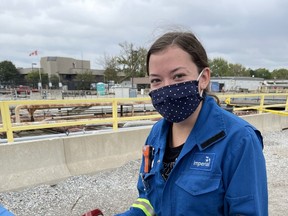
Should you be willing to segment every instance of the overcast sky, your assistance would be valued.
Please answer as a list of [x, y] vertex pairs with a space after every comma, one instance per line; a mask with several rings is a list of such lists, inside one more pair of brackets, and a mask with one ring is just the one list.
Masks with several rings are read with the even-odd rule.
[[[239, 63], [249, 69], [266, 68], [272, 70], [282, 68], [288, 68], [288, 0], [282, 0], [193, 0], [24, 0], [0, 0], [0, 61], [9, 60], [17, 67], [31, 67], [32, 62], [37, 62], [37, 68], [41, 57], [50, 56], [72, 57], [70, 58], [90, 60], [92, 69], [102, 69], [97, 60], [105, 55], [119, 55], [120, 51], [119, 43], [125, 42], [132, 43], [137, 47], [143, 47], [148, 48], [158, 35], [171, 29], [184, 29], [193, 31], [201, 41], [206, 49], [209, 58], [222, 57], [230, 63]], [[38, 50], [38, 56], [28, 56], [33, 50]]]

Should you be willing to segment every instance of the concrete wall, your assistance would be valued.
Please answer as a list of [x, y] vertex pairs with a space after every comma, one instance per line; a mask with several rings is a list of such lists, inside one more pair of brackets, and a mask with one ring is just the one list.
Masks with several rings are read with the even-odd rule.
[[[0, 158], [1, 162], [0, 173], [0, 191], [9, 191], [44, 183], [55, 183], [60, 180], [75, 175], [94, 173], [101, 170], [118, 167], [131, 160], [137, 159], [141, 157], [141, 149], [152, 126], [145, 127], [139, 127], [122, 129], [117, 132], [110, 131], [86, 135], [61, 138], [56, 138], [18, 143], [8, 144], [0, 144]], [[243, 118], [254, 125], [262, 132], [271, 131], [278, 131], [284, 128], [288, 128], [288, 117], [268, 114], [245, 116]]]
[[60, 180], [74, 175], [94, 173], [101, 170], [118, 167], [130, 161], [141, 157], [142, 147], [152, 126], [144, 126], [146, 127], [124, 129], [117, 132], [106, 132], [87, 135], [39, 140], [19, 143], [7, 144], [0, 144], [0, 156], [1, 160], [0, 177], [0, 191], [4, 191], [13, 190], [43, 183], [54, 183]]
[[242, 118], [249, 122], [249, 123], [253, 125], [259, 130], [262, 132], [276, 131], [280, 131], [283, 129], [287, 129], [288, 127], [288, 116], [283, 116], [267, 113], [263, 113], [265, 114], [259, 114], [243, 116]]

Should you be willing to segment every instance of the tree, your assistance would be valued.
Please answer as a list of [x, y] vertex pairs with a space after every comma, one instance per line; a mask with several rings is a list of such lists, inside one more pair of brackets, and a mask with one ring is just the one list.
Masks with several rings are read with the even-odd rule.
[[4, 84], [4, 83], [10, 85], [14, 85], [18, 83], [19, 78], [20, 74], [16, 67], [15, 66], [11, 61], [3, 61], [1, 62], [0, 63], [0, 82]]
[[77, 88], [79, 90], [89, 90], [90, 88], [91, 83], [93, 83], [94, 78], [91, 71], [87, 70], [85, 72], [77, 74], [75, 80], [78, 83]]
[[271, 78], [278, 79], [288, 79], [288, 70], [283, 68], [281, 69], [277, 69], [273, 70], [271, 74]]
[[41, 78], [42, 84], [42, 88], [48, 88], [49, 82], [49, 77], [47, 73], [42, 73], [41, 71]]
[[258, 68], [260, 69], [256, 69], [254, 72], [255, 74], [255, 78], [256, 77], [267, 79], [271, 79], [271, 74], [268, 69], [262, 68]]
[[218, 77], [227, 76], [228, 76], [229, 72], [229, 66], [227, 61], [222, 58], [215, 58], [211, 61], [210, 62], [210, 67], [212, 72], [212, 76]]
[[50, 81], [52, 85], [51, 89], [52, 88], [55, 89], [53, 88], [58, 88], [60, 79], [59, 78], [57, 75], [53, 74], [50, 76]]
[[133, 66], [134, 68], [133, 59], [133, 54], [135, 57], [135, 52], [138, 52], [132, 48], [135, 46], [131, 43], [123, 42], [125, 43], [120, 43], [119, 45], [121, 48], [120, 52], [120, 56], [117, 59], [117, 61], [119, 65], [119, 69], [123, 72], [124, 72], [127, 77], [133, 76], [133, 71], [134, 73]]
[[134, 48], [134, 44], [125, 42], [123, 43], [118, 44], [121, 48], [120, 56], [117, 59], [117, 60], [119, 64], [119, 71], [124, 72], [125, 76], [126, 75], [124, 79], [123, 80], [128, 78], [135, 77], [145, 76], [145, 62], [147, 51], [144, 47]]
[[105, 69], [104, 73], [105, 81], [113, 81], [117, 83], [119, 80], [119, 78], [117, 74], [118, 72], [118, 64], [117, 57], [105, 55], [104, 54], [103, 61], [102, 65], [103, 64]]
[[[37, 88], [38, 86], [38, 82], [39, 84], [40, 78], [39, 71], [36, 71], [34, 70], [32, 71], [25, 76], [25, 79], [29, 84], [31, 86], [34, 88]], [[42, 87], [44, 88], [46, 88], [44, 87], [48, 85], [48, 74], [46, 73], [42, 73], [41, 71], [41, 77]]]
[[255, 70], [254, 70], [250, 68], [248, 68], [247, 71], [249, 73], [250, 77], [255, 77], [256, 75], [256, 74]]
[[137, 62], [135, 63], [138, 65], [137, 76], [141, 77], [145, 77], [146, 75], [146, 56], [148, 51], [146, 51], [148, 50], [142, 47], [141, 46], [138, 50]]
[[[135, 47], [133, 43], [124, 42], [119, 44], [121, 48], [119, 56], [111, 56], [104, 54], [103, 58], [99, 58], [97, 62], [104, 67], [105, 71], [104, 74], [106, 82], [112, 80], [116, 82], [122, 82], [122, 81], [132, 77], [144, 77], [146, 74], [146, 58], [147, 50], [142, 47]], [[120, 78], [120, 74], [124, 74], [124, 78]]]
[[246, 77], [244, 76], [249, 76], [249, 74], [250, 76], [249, 71], [247, 71], [245, 67], [240, 64], [234, 64], [230, 63], [229, 66], [229, 76], [235, 76], [239, 77], [242, 76]]

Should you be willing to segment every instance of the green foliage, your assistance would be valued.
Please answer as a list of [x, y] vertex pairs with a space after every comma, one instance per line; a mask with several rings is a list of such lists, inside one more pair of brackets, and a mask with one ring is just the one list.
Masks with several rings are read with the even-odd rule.
[[43, 73], [41, 72], [42, 87], [44, 88], [48, 88], [48, 87], [49, 83], [48, 85], [49, 81], [49, 77], [47, 73]]
[[142, 47], [136, 47], [131, 43], [124, 42], [119, 44], [121, 48], [119, 56], [108, 56], [104, 54], [103, 58], [99, 61], [105, 69], [104, 75], [105, 77], [105, 81], [115, 81], [113, 82], [118, 83], [133, 77], [144, 77], [146, 74], [146, 58], [147, 50]]
[[288, 69], [287, 69], [281, 68], [283, 69], [276, 69], [272, 71], [271, 76], [272, 79], [288, 79]]
[[53, 74], [50, 76], [50, 82], [52, 83], [52, 87], [50, 88], [55, 89], [56, 88], [57, 89], [59, 85], [59, 77], [57, 75]]
[[0, 62], [0, 82], [3, 83], [7, 84], [11, 84], [13, 85], [18, 83], [19, 78], [20, 74], [14, 64], [10, 61], [4, 61]]
[[[116, 82], [120, 82], [128, 78], [135, 77], [144, 77], [146, 74], [146, 60], [147, 50], [142, 47], [137, 48], [131, 43], [124, 42], [119, 44], [121, 48], [120, 55], [108, 58], [105, 59], [105, 81], [112, 80]], [[271, 74], [268, 69], [260, 68], [255, 70], [247, 69], [242, 65], [238, 63], [234, 64], [230, 63], [226, 60], [220, 57], [209, 60], [209, 65], [212, 72], [211, 76], [218, 77], [232, 76], [235, 77], [255, 77], [267, 79], [275, 78], [278, 79], [288, 79], [288, 70], [284, 69], [274, 70]], [[123, 79], [119, 80], [119, 71], [126, 75]]]
[[254, 77], [268, 79], [288, 79], [288, 69], [283, 69], [285, 68], [275, 70], [271, 73], [268, 69], [264, 68], [259, 68], [255, 70], [250, 69], [246, 69], [243, 65], [239, 64], [235, 64], [229, 63], [225, 60], [222, 58], [216, 58], [212, 60], [209, 60], [209, 63], [212, 73], [211, 75], [215, 77], [223, 77], [227, 76], [240, 77]]
[[40, 79], [39, 72], [33, 71], [32, 71], [25, 76], [25, 80], [33, 85], [33, 87], [37, 86], [37, 82], [38, 83]]
[[137, 69], [138, 67], [137, 73], [136, 75], [140, 77], [145, 77], [146, 75], [146, 56], [148, 51], [145, 48], [141, 47], [138, 50], [137, 54], [138, 54], [137, 58], [137, 62], [135, 63], [138, 65]]
[[134, 44], [125, 42], [118, 45], [121, 47], [121, 53], [119, 57], [117, 57], [118, 67], [118, 72], [122, 72], [126, 75], [124, 79], [123, 80], [128, 78], [135, 77], [144, 77], [146, 73], [145, 72], [145, 66], [146, 62], [145, 62], [147, 51], [144, 47], [134, 48]]
[[250, 76], [249, 71], [247, 71], [245, 67], [240, 64], [231, 64], [230, 62], [229, 67], [229, 72], [227, 73], [231, 74], [228, 76], [244, 77]]
[[[38, 70], [36, 71], [34, 70], [32, 71], [25, 76], [25, 80], [30, 84], [28, 85], [34, 88], [38, 88], [38, 84], [40, 81], [40, 75]], [[49, 83], [48, 74], [46, 73], [41, 72], [41, 77], [42, 87], [44, 88], [48, 87], [48, 81]]]
[[210, 68], [212, 72], [212, 76], [217, 77], [229, 76], [229, 66], [227, 61], [222, 58], [215, 58], [211, 61], [210, 62]]
[[95, 82], [94, 81], [94, 78], [91, 71], [88, 70], [82, 73], [77, 74], [75, 78], [75, 81], [77, 81], [77, 89], [80, 90], [89, 90], [90, 88], [91, 83]]
[[256, 78], [257, 77], [267, 79], [271, 79], [271, 74], [268, 69], [262, 68], [258, 68], [260, 69], [256, 69], [254, 72]]
[[118, 66], [117, 58], [115, 57], [107, 57], [106, 55], [105, 60], [105, 72], [104, 70], [105, 81], [109, 81], [112, 80], [116, 82], [116, 84], [119, 80], [119, 77], [117, 76]]

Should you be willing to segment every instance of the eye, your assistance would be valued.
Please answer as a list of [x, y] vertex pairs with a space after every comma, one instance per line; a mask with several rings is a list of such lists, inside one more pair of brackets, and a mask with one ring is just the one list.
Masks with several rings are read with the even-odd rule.
[[182, 80], [185, 75], [186, 74], [180, 73], [179, 74], [175, 74], [173, 78], [174, 80], [179, 81], [177, 80]]
[[150, 82], [151, 84], [155, 84], [160, 82], [161, 80], [157, 78], [153, 78], [155, 79], [151, 79]]

